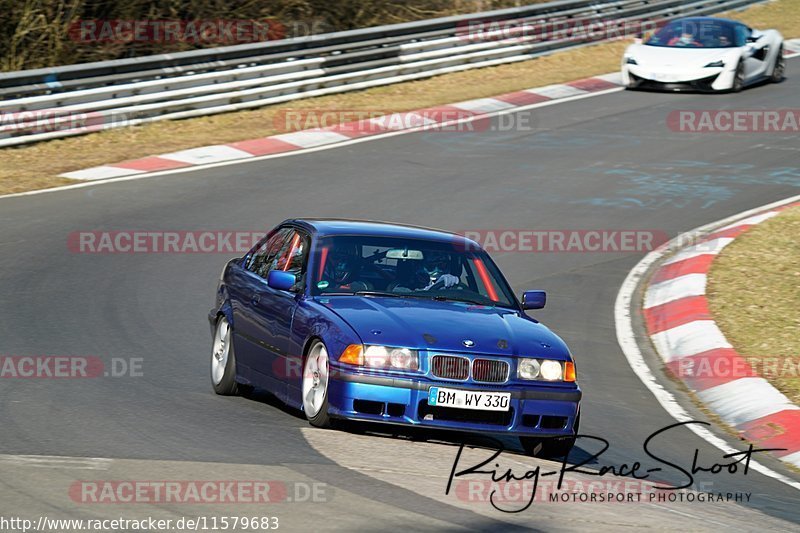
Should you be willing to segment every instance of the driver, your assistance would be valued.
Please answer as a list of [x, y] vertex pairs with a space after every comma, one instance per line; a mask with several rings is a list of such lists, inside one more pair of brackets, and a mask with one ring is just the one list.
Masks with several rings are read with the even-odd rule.
[[403, 286], [396, 287], [401, 290], [428, 291], [435, 287], [438, 289], [445, 288], [450, 288], [456, 286], [460, 281], [458, 277], [449, 273], [450, 269], [450, 259], [447, 253], [433, 251], [435, 252], [426, 253], [421, 265], [414, 273], [411, 282], [403, 285], [409, 285], [409, 287]]
[[673, 37], [668, 43], [669, 46], [700, 46], [700, 43], [694, 39], [694, 36], [689, 32], [685, 31], [678, 37]]

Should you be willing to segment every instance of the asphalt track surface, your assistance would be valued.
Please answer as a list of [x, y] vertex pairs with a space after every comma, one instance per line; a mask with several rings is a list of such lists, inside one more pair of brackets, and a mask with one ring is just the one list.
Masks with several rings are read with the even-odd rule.
[[[0, 200], [0, 355], [96, 355], [104, 358], [143, 358], [143, 376], [86, 380], [1, 380], [0, 387], [0, 487], [0, 516], [49, 514], [68, 517], [210, 514], [214, 507], [82, 505], [66, 497], [67, 487], [76, 480], [107, 476], [111, 479], [273, 479], [324, 482], [335, 496], [325, 503], [287, 503], [257, 510], [235, 508], [233, 512], [280, 515], [288, 530], [337, 527], [364, 530], [404, 527], [419, 529], [565, 528], [587, 526], [606, 530], [639, 524], [668, 529], [673, 518], [685, 528], [704, 529], [735, 525], [742, 530], [796, 527], [800, 520], [800, 492], [759, 473], [695, 477], [712, 491], [752, 493], [752, 500], [723, 513], [708, 504], [673, 510], [670, 506], [576, 506], [506, 515], [481, 504], [465, 505], [444, 493], [445, 476], [456, 453], [452, 442], [415, 443], [406, 438], [311, 430], [302, 417], [261, 393], [251, 398], [215, 397], [208, 379], [210, 336], [206, 317], [225, 254], [74, 254], [65, 246], [69, 232], [99, 230], [266, 230], [287, 217], [330, 216], [392, 220], [453, 230], [518, 228], [553, 229], [655, 229], [671, 235], [800, 192], [800, 145], [795, 134], [692, 134], [669, 131], [664, 120], [675, 109], [796, 108], [800, 102], [800, 64], [790, 60], [785, 83], [756, 87], [735, 95], [675, 95], [624, 91], [527, 111], [534, 130], [466, 133], [415, 133], [307, 154], [100, 186]], [[506, 253], [492, 254], [517, 292], [534, 287], [548, 290], [548, 308], [535, 314], [567, 341], [576, 357], [583, 394], [582, 431], [611, 440], [603, 464], [646, 460], [641, 444], [650, 433], [674, 422], [633, 374], [616, 342], [612, 308], [621, 282], [643, 253]], [[709, 461], [722, 453], [682, 427], [660, 441], [661, 457], [689, 466], [695, 449]], [[111, 467], [27, 467], [17, 454], [114, 459]], [[387, 456], [393, 469], [362, 468]], [[777, 461], [761, 461], [794, 479]], [[670, 474], [664, 480], [677, 483], [681, 476]]]

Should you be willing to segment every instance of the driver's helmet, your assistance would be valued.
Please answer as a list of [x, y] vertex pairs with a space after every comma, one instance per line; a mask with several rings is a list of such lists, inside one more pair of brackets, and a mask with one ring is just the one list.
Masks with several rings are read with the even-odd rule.
[[325, 278], [332, 281], [338, 285], [345, 285], [352, 281], [355, 275], [359, 259], [356, 245], [337, 246], [329, 252], [328, 258], [325, 267]]
[[420, 282], [424, 281], [425, 285], [430, 284], [435, 284], [442, 275], [450, 273], [450, 258], [447, 253], [434, 251], [425, 254], [422, 265], [417, 274]]

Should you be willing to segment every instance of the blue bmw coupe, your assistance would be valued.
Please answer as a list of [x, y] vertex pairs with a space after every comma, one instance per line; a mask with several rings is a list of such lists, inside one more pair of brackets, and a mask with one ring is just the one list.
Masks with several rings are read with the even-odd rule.
[[562, 456], [572, 448], [579, 425], [581, 392], [576, 382], [576, 366], [564, 341], [524, 311], [545, 306], [544, 291], [526, 291], [519, 302], [489, 255], [476, 242], [448, 232], [390, 223], [332, 219], [291, 219], [280, 224], [243, 257], [229, 261], [220, 275], [215, 304], [209, 315], [212, 333], [211, 378], [215, 392], [225, 395], [237, 394], [244, 386], [267, 389], [287, 404], [303, 411], [312, 425], [326, 428], [334, 419], [342, 419], [517, 436], [526, 452], [542, 456]]

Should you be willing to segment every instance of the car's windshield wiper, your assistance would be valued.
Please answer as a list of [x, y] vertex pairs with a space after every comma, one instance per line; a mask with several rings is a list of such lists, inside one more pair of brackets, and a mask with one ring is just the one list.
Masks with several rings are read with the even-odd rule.
[[381, 291], [367, 290], [360, 290], [362, 291], [357, 291], [353, 294], [361, 296], [376, 296], [397, 297], [404, 297], [409, 296], [409, 294], [388, 292]]
[[496, 304], [488, 304], [485, 302], [474, 299], [452, 297], [441, 295], [434, 295], [424, 292], [407, 292], [399, 293], [379, 291], [369, 290], [362, 290], [354, 293], [355, 295], [364, 296], [372, 296], [391, 297], [408, 298], [431, 299], [437, 301], [448, 301], [463, 302], [478, 305], [492, 307]]
[[448, 296], [440, 295], [434, 295], [431, 299], [438, 301], [453, 301], [469, 303], [477, 305], [488, 306], [494, 306], [494, 304], [487, 304], [484, 302], [473, 299], [452, 297]]

